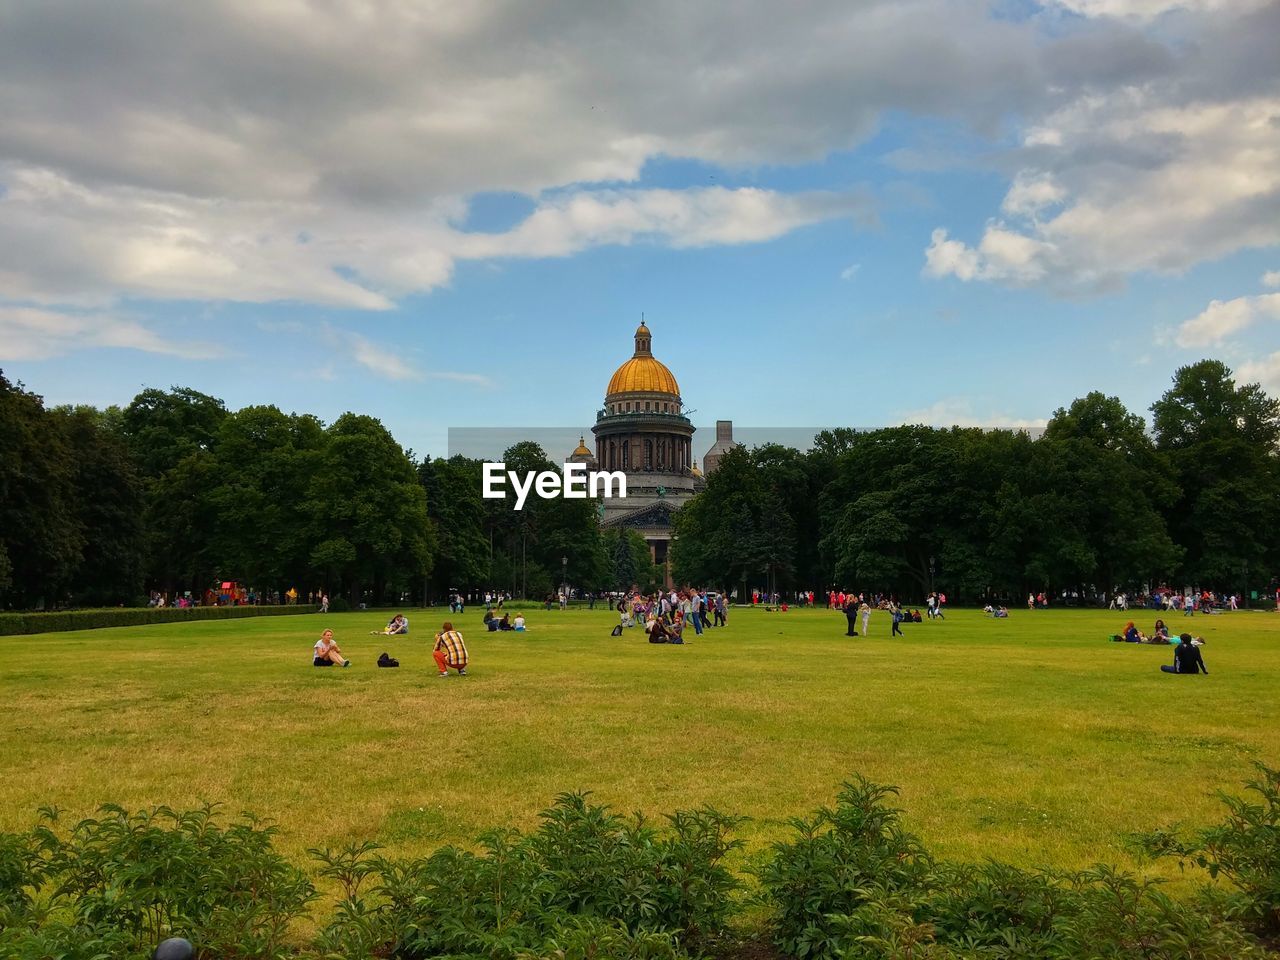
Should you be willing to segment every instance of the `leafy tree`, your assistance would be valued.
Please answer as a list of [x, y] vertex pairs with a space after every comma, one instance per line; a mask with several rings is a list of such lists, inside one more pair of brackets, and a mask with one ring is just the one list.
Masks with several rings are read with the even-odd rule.
[[69, 585], [74, 600], [85, 605], [114, 605], [135, 602], [142, 596], [146, 541], [143, 520], [143, 488], [122, 430], [119, 408], [101, 411], [85, 406], [57, 408], [52, 412], [56, 429], [62, 433], [71, 452], [72, 512], [83, 541], [81, 556]]
[[216, 520], [208, 551], [219, 577], [241, 580], [260, 589], [271, 585], [283, 593], [288, 587], [306, 585], [313, 575], [309, 537], [309, 506], [305, 496], [319, 468], [326, 440], [323, 426], [316, 417], [284, 414], [275, 406], [249, 406], [222, 418], [213, 441], [213, 485], [205, 497]]
[[223, 401], [189, 388], [175, 386], [168, 391], [145, 389], [122, 412], [122, 430], [129, 444], [136, 468], [144, 480], [144, 513], [148, 544], [147, 580], [169, 592], [185, 588], [198, 595], [214, 577], [217, 565], [209, 550], [216, 533], [216, 513], [209, 501], [208, 492], [217, 481], [213, 449], [219, 426], [227, 414]]
[[448, 459], [425, 459], [417, 468], [419, 480], [427, 494], [428, 511], [433, 523], [437, 545], [437, 552], [431, 578], [434, 593], [442, 597], [450, 588], [465, 589], [493, 583], [492, 562], [492, 528], [488, 524], [482, 492], [482, 466], [480, 461], [458, 456]]
[[415, 586], [430, 573], [433, 553], [433, 535], [424, 492], [412, 463], [382, 424], [372, 417], [345, 413], [326, 430], [324, 447], [307, 493], [310, 521], [311, 563], [348, 590], [353, 603], [359, 602], [365, 588], [371, 588], [376, 603], [388, 594]]
[[42, 398], [7, 380], [0, 371], [0, 501], [0, 581], [6, 603], [13, 606], [38, 606], [64, 599], [82, 557], [84, 537], [75, 512], [75, 464], [66, 436], [43, 405]]
[[1183, 572], [1191, 583], [1242, 585], [1246, 563], [1257, 573], [1280, 561], [1274, 539], [1269, 535], [1280, 519], [1280, 466], [1277, 462], [1277, 444], [1280, 440], [1280, 402], [1266, 395], [1258, 384], [1237, 385], [1229, 368], [1218, 360], [1204, 360], [1177, 370], [1172, 387], [1152, 407], [1157, 447], [1167, 453], [1181, 490], [1169, 518], [1174, 539], [1187, 550]]

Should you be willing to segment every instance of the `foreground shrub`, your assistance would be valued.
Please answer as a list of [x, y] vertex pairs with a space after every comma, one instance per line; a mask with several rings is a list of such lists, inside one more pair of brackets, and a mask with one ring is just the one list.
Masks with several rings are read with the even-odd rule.
[[[896, 790], [859, 778], [844, 786], [833, 809], [823, 808], [812, 818], [792, 820], [793, 839], [773, 845], [772, 856], [758, 872], [772, 913], [774, 941], [788, 957], [855, 960], [1224, 960], [1269, 956], [1243, 929], [1207, 906], [1203, 897], [1177, 902], [1161, 892], [1157, 884], [1102, 865], [1073, 875], [1028, 871], [996, 863], [973, 867], [935, 861], [922, 848], [918, 839], [901, 828], [899, 812], [884, 803]], [[1259, 829], [1250, 834], [1248, 862], [1256, 869], [1277, 853], [1278, 836]], [[1265, 825], [1267, 816], [1251, 809], [1242, 820], [1254, 827]], [[1242, 807], [1231, 804], [1238, 817]]]
[[[323, 865], [322, 873], [338, 881], [345, 895], [320, 939], [321, 948], [331, 955], [356, 956], [516, 958], [522, 956], [664, 957], [721, 931], [739, 881], [723, 866], [723, 858], [740, 844], [728, 836], [738, 821], [706, 809], [670, 815], [666, 830], [658, 831], [641, 817], [624, 818], [578, 794], [564, 794], [542, 815], [543, 823], [536, 832], [496, 831], [481, 836], [479, 853], [447, 847], [420, 861], [388, 861], [373, 856], [369, 844], [338, 851], [313, 851]], [[369, 881], [374, 907], [359, 893]]]
[[1272, 936], [1280, 935], [1280, 771], [1255, 762], [1259, 776], [1247, 783], [1248, 791], [1260, 798], [1258, 802], [1221, 793], [1220, 798], [1228, 810], [1228, 817], [1220, 824], [1183, 836], [1179, 830], [1156, 831], [1139, 838], [1140, 847], [1149, 855], [1175, 857], [1183, 864], [1189, 861], [1206, 870], [1212, 879], [1224, 878], [1235, 888], [1224, 895], [1206, 896], [1206, 903], [1217, 904], [1227, 916], [1244, 922], [1259, 933]]
[[[574, 792], [560, 796], [531, 833], [500, 829], [480, 836], [474, 850], [445, 847], [422, 859], [386, 859], [371, 841], [313, 852], [321, 876], [339, 892], [314, 939], [306, 946], [288, 938], [291, 925], [316, 897], [310, 881], [273, 851], [273, 830], [247, 818], [222, 827], [210, 807], [183, 814], [161, 808], [132, 814], [113, 806], [65, 832], [51, 811], [26, 835], [0, 835], [0, 960], [143, 960], [166, 935], [185, 935], [197, 946], [199, 960], [336, 960], [462, 958], [497, 960], [682, 960], [711, 951], [725, 959], [742, 884], [723, 862], [740, 844], [730, 836], [740, 821], [707, 809], [671, 814], [657, 827], [638, 815], [624, 817]], [[1263, 802], [1224, 798], [1230, 814], [1222, 824], [1185, 836], [1169, 830], [1145, 838], [1146, 849], [1204, 867], [1215, 880], [1193, 895], [1174, 899], [1156, 883], [1104, 865], [1073, 874], [1026, 870], [998, 863], [958, 864], [932, 858], [887, 802], [897, 791], [858, 777], [843, 787], [834, 806], [791, 821], [792, 838], [773, 845], [757, 872], [774, 942], [784, 955], [803, 960], [1240, 960], [1272, 957], [1252, 935], [1274, 921], [1278, 774], [1262, 766], [1263, 777], [1249, 787]], [[748, 943], [754, 957], [769, 948]]]
[[146, 955], [159, 940], [176, 933], [193, 940], [203, 957], [247, 958], [276, 956], [283, 948], [290, 923], [302, 914], [315, 892], [306, 877], [272, 849], [273, 830], [249, 818], [224, 827], [216, 822], [213, 806], [178, 814], [164, 807], [133, 813], [107, 805], [100, 818], [83, 820], [67, 834], [59, 833], [53, 812], [26, 837], [7, 836], [0, 845], [5, 886], [0, 893], [8, 911], [0, 941], [0, 956], [92, 957]]

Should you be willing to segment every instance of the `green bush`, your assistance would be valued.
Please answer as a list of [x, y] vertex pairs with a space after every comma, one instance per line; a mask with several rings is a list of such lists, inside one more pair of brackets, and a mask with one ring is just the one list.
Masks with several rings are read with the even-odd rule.
[[1225, 794], [1219, 794], [1228, 811], [1227, 820], [1183, 838], [1176, 830], [1154, 832], [1138, 838], [1139, 845], [1148, 855], [1177, 857], [1184, 864], [1189, 861], [1206, 870], [1212, 879], [1226, 878], [1233, 887], [1223, 895], [1211, 898], [1232, 918], [1240, 920], [1260, 933], [1274, 937], [1280, 934], [1280, 771], [1255, 762], [1259, 777], [1247, 783], [1248, 791], [1260, 797], [1260, 803]]
[[[494, 831], [479, 838], [479, 853], [447, 847], [420, 861], [387, 861], [373, 856], [370, 845], [312, 852], [323, 865], [322, 874], [338, 881], [344, 895], [329, 926], [320, 935], [323, 953], [336, 956], [479, 957], [509, 960], [524, 956], [660, 957], [674, 956], [679, 946], [699, 943], [721, 931], [739, 883], [723, 865], [723, 857], [740, 844], [728, 835], [738, 821], [706, 809], [669, 815], [667, 829], [660, 832], [640, 817], [624, 818], [578, 794], [564, 794], [542, 815], [543, 824], [536, 832]], [[359, 894], [366, 882], [371, 882], [374, 907]]]
[[[684, 960], [709, 953], [731, 958], [732, 923], [744, 885], [723, 861], [740, 844], [729, 836], [739, 821], [707, 809], [671, 814], [659, 828], [639, 816], [623, 817], [573, 792], [559, 796], [536, 831], [492, 830], [468, 850], [448, 846], [423, 859], [384, 859], [372, 841], [310, 852], [339, 896], [310, 942], [299, 942], [294, 924], [316, 895], [308, 878], [273, 851], [273, 831], [248, 818], [223, 827], [210, 807], [183, 814], [162, 808], [130, 814], [114, 806], [64, 832], [50, 810], [28, 834], [0, 834], [0, 959], [143, 960], [157, 941], [173, 934], [193, 940], [199, 960], [394, 958], [398, 960]], [[932, 858], [885, 802], [895, 791], [858, 777], [843, 787], [834, 806], [792, 822], [793, 838], [774, 844], [757, 871], [776, 947], [797, 960], [1257, 960], [1271, 956], [1249, 931], [1265, 931], [1274, 903], [1270, 877], [1280, 851], [1276, 822], [1278, 773], [1262, 766], [1263, 778], [1249, 786], [1263, 797], [1261, 805], [1227, 797], [1227, 821], [1183, 840], [1170, 831], [1145, 839], [1147, 849], [1181, 858], [1231, 882], [1174, 900], [1154, 882], [1102, 865], [1075, 874], [1027, 870], [996, 863], [961, 865]], [[757, 943], [744, 945], [749, 956], [770, 952]]]
[[144, 956], [160, 940], [177, 932], [191, 940], [202, 958], [271, 958], [283, 951], [289, 926], [316, 894], [307, 878], [272, 849], [273, 829], [248, 818], [225, 827], [216, 822], [212, 805], [180, 814], [163, 807], [131, 814], [116, 806], [104, 806], [101, 818], [83, 820], [68, 833], [59, 832], [53, 810], [26, 837], [3, 837], [0, 898], [7, 906], [0, 941], [0, 957], [83, 956], [87, 957]]
[[314, 613], [319, 609], [315, 605], [247, 606], [192, 607], [188, 608], [114, 608], [44, 613], [0, 613], [0, 636], [24, 635], [114, 627], [206, 620], [238, 619], [247, 617], [274, 616]]

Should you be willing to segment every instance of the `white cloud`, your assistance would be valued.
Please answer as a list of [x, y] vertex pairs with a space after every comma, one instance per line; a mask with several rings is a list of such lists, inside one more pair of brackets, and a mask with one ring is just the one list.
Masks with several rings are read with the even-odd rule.
[[930, 245], [926, 251], [926, 275], [937, 277], [953, 275], [962, 280], [967, 281], [978, 278], [980, 270], [978, 253], [968, 248], [963, 242], [949, 239], [946, 229], [938, 228], [933, 230]]
[[[1106, 288], [1139, 271], [1172, 272], [1246, 248], [1280, 245], [1280, 96], [1259, 96], [1237, 101], [1204, 100], [1182, 104], [1164, 104], [1159, 86], [1104, 97], [1088, 95], [1049, 115], [1026, 139], [1026, 151], [1058, 166], [1051, 180], [1037, 169], [1019, 172], [1002, 206], [1010, 221], [990, 221], [976, 247], [948, 238], [947, 230], [935, 230], [925, 258], [927, 275], [989, 280], [1016, 286], [1042, 283], [1064, 291]], [[1051, 202], [1062, 206], [1045, 220], [1036, 217]]]
[[1262, 7], [1268, 0], [1054, 0], [1058, 6], [1087, 17], [1107, 17], [1142, 20], [1151, 20], [1171, 12], [1215, 13], [1230, 10], [1238, 13], [1245, 9]]
[[1216, 345], [1231, 335], [1249, 327], [1259, 320], [1271, 318], [1280, 320], [1280, 293], [1241, 297], [1226, 301], [1214, 300], [1197, 316], [1183, 323], [1177, 330], [1175, 341], [1179, 347], [1189, 348]]
[[210, 359], [222, 356], [223, 350], [214, 343], [186, 340], [156, 331], [134, 320], [99, 312], [78, 313], [0, 304], [0, 361], [24, 361], [49, 359], [80, 350], [103, 347], [128, 349], [189, 359]]
[[1238, 367], [1235, 372], [1236, 381], [1242, 383], [1259, 383], [1267, 393], [1273, 396], [1280, 395], [1280, 350], [1258, 360], [1246, 362]]
[[435, 289], [449, 281], [459, 259], [564, 257], [597, 245], [653, 242], [680, 248], [749, 243], [772, 239], [804, 225], [838, 217], [867, 217], [871, 205], [861, 194], [781, 193], [762, 189], [602, 190], [550, 196], [513, 229], [499, 233], [466, 232], [451, 222], [459, 211], [448, 204], [403, 213], [329, 207], [299, 202], [215, 201], [136, 189], [99, 190], [74, 183], [51, 171], [22, 168], [8, 171], [9, 191], [0, 197], [0, 247], [12, 252], [0, 275], [11, 297], [47, 303], [74, 301], [102, 305], [121, 295], [159, 299], [221, 299], [257, 302], [292, 300], [371, 310], [390, 309], [401, 295]]
[[839, 276], [842, 281], [851, 281], [856, 277], [859, 272], [861, 267], [861, 263], [852, 263], [841, 270]]
[[952, 397], [939, 400], [927, 407], [900, 413], [896, 416], [900, 423], [944, 427], [957, 426], [964, 427], [999, 428], [1034, 431], [1044, 430], [1048, 421], [1044, 418], [1020, 418], [997, 412], [989, 412], [985, 414], [976, 414], [969, 399], [961, 397]]
[[[324, 321], [309, 326], [296, 321], [263, 321], [258, 326], [269, 332], [316, 335], [339, 359], [347, 359], [375, 375], [376, 379], [398, 381], [442, 380], [486, 387], [494, 386], [491, 378], [479, 373], [452, 371], [424, 370], [406, 358], [400, 347], [379, 343], [363, 335]], [[325, 380], [335, 380], [336, 376], [333, 362], [328, 362], [313, 375]]]
[[1051, 175], [1038, 173], [1033, 171], [1023, 171], [1018, 174], [1003, 201], [1001, 209], [1004, 213], [1015, 216], [1034, 216], [1044, 209], [1061, 203], [1065, 198], [1066, 192]]
[[1261, 276], [1260, 281], [1264, 287], [1273, 288], [1280, 287], [1280, 271], [1268, 271]]

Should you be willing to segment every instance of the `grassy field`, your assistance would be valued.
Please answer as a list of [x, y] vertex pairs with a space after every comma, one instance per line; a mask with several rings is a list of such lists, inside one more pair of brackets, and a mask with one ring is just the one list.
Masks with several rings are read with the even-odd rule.
[[[1124, 834], [1181, 819], [1205, 824], [1220, 815], [1214, 789], [1238, 789], [1254, 758], [1280, 765], [1280, 614], [1250, 612], [1169, 621], [1203, 635], [1210, 676], [1192, 680], [1160, 674], [1171, 648], [1107, 643], [1126, 617], [1102, 612], [1014, 612], [1007, 622], [956, 609], [942, 622], [906, 626], [906, 637], [890, 639], [886, 614], [873, 615], [870, 638], [845, 638], [843, 616], [825, 611], [732, 611], [729, 626], [679, 647], [648, 645], [639, 629], [610, 639], [614, 615], [604, 610], [531, 615], [528, 634], [485, 634], [478, 609], [459, 619], [474, 660], [469, 677], [438, 680], [428, 651], [444, 612], [412, 612], [412, 638], [369, 637], [385, 616], [353, 614], [151, 626], [0, 639], [0, 830], [25, 827], [41, 804], [57, 804], [69, 818], [90, 814], [98, 804], [191, 806], [207, 799], [276, 819], [281, 850], [301, 860], [307, 847], [372, 837], [400, 854], [424, 852], [498, 824], [529, 825], [557, 792], [584, 787], [619, 808], [652, 814], [703, 804], [754, 818], [743, 830], [752, 849], [783, 833], [783, 820], [826, 802], [851, 771], [900, 785], [907, 822], [938, 853], [969, 859], [991, 856], [1026, 865], [1081, 866], [1098, 860], [1125, 863]], [[331, 626], [354, 665], [347, 669], [312, 669], [309, 648], [323, 625]], [[376, 670], [374, 660], [384, 648], [402, 661], [400, 670]]]

